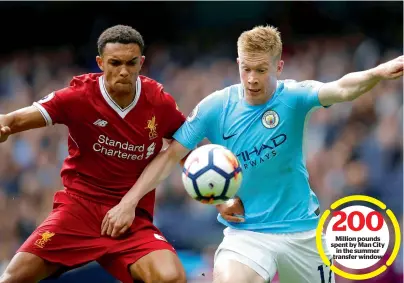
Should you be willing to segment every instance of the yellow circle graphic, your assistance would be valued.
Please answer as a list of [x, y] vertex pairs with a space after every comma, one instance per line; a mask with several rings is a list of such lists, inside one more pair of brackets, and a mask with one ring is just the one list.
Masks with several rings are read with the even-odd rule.
[[395, 238], [395, 242], [393, 250], [386, 264], [371, 272], [364, 274], [354, 274], [348, 273], [338, 268], [334, 265], [330, 266], [331, 264], [329, 260], [325, 254], [322, 244], [322, 231], [326, 220], [331, 213], [330, 209], [325, 211], [324, 212], [319, 221], [316, 231], [316, 243], [319, 254], [324, 263], [336, 274], [348, 279], [355, 280], [363, 280], [373, 278], [384, 272], [388, 266], [391, 266], [398, 254], [400, 248], [401, 240], [401, 233], [400, 229], [399, 224], [393, 212], [389, 209], [386, 210], [387, 206], [382, 202], [374, 198], [368, 196], [362, 195], [353, 195], [342, 198], [336, 201], [329, 207], [333, 210], [345, 203], [356, 201], [361, 201], [371, 203], [386, 211], [386, 213], [392, 223], [394, 228]]

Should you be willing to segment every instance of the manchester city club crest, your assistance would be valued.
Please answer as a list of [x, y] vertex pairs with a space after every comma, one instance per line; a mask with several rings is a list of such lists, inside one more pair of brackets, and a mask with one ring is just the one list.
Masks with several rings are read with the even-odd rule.
[[265, 112], [262, 117], [262, 124], [267, 128], [271, 129], [276, 127], [279, 123], [279, 116], [276, 111], [271, 110], [269, 110]]

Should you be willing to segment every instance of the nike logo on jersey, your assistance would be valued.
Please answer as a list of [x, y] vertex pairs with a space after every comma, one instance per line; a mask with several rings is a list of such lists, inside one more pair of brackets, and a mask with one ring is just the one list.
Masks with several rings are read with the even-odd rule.
[[223, 133], [223, 139], [225, 140], [229, 139], [234, 136], [238, 134], [236, 133], [233, 134], [228, 136], [225, 136]]

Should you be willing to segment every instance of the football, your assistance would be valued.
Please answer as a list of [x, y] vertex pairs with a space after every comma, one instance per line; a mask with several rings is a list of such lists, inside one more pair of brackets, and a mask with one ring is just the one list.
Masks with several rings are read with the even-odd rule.
[[227, 148], [220, 145], [212, 144], [208, 144], [195, 149], [186, 159], [183, 166], [182, 179], [184, 186], [188, 194], [194, 199], [203, 203], [213, 205], [222, 203], [234, 197], [236, 194], [242, 182], [242, 171], [237, 157]]

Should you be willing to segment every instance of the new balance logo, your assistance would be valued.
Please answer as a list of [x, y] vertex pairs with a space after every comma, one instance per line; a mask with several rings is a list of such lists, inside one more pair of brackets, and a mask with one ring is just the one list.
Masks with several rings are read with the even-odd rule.
[[105, 127], [108, 123], [107, 121], [100, 119], [98, 119], [98, 120], [93, 123], [93, 124], [101, 127]]

